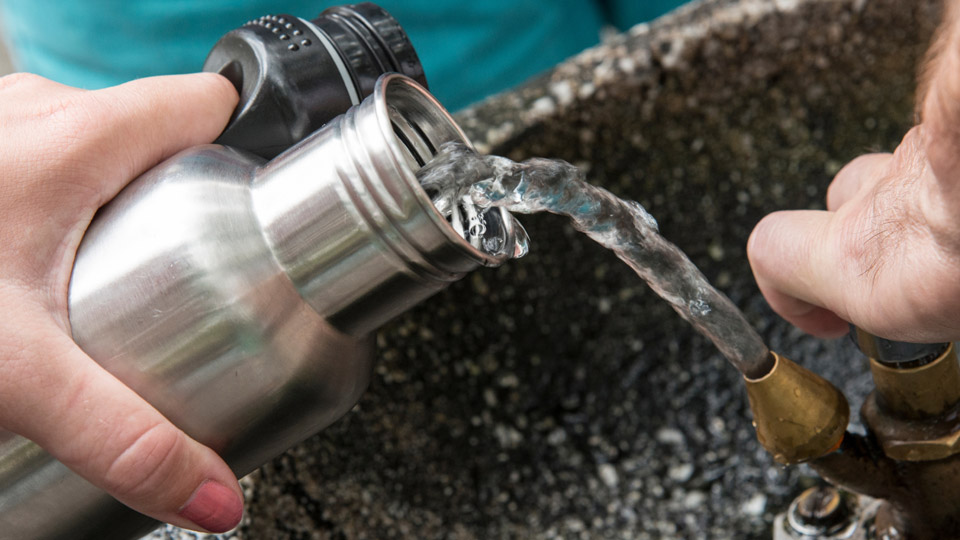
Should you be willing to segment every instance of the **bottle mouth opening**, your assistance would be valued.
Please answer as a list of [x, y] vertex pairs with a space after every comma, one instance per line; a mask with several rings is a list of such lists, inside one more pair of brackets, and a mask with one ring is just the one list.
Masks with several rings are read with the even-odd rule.
[[[381, 76], [375, 89], [374, 100], [379, 106], [378, 116], [405, 182], [422, 208], [450, 242], [471, 258], [486, 266], [499, 266], [511, 257], [505, 253], [492, 254], [483, 250], [479, 243], [471, 243], [463, 237], [464, 224], [459, 221], [459, 216], [473, 215], [478, 211], [462, 201], [458, 202], [459, 208], [448, 218], [441, 214], [432, 202], [433, 193], [429, 193], [419, 183], [415, 174], [437, 154], [441, 144], [448, 142], [460, 142], [472, 148], [472, 144], [450, 115], [431, 94], [410, 78], [396, 73]], [[514, 233], [513, 222], [503, 209], [497, 208], [487, 214], [489, 219], [488, 228], [492, 233], [500, 236], [499, 241], [512, 242]]]

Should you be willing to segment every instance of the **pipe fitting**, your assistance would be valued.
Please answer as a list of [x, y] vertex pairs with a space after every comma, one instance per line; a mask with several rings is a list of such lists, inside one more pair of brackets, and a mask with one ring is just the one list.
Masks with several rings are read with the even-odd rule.
[[870, 359], [870, 367], [877, 391], [878, 405], [886, 412], [897, 417], [914, 420], [920, 420], [943, 414], [960, 403], [960, 370], [954, 345], [950, 343], [934, 360], [919, 366], [904, 368], [883, 363], [872, 357]]
[[803, 492], [791, 505], [788, 511], [787, 518], [789, 524], [793, 530], [802, 535], [817, 537], [841, 533], [856, 523], [850, 519], [852, 515], [849, 505], [837, 488], [828, 485], [811, 487]]
[[841, 392], [826, 380], [784, 357], [771, 352], [774, 357], [774, 366], [768, 374], [756, 379], [744, 378], [758, 439], [776, 461], [785, 464], [800, 463], [823, 456], [837, 449], [841, 444], [849, 418], [849, 405]]
[[863, 354], [885, 365], [897, 368], [917, 367], [932, 361], [941, 355], [949, 344], [945, 343], [914, 343], [888, 340], [869, 333], [853, 325], [850, 325], [849, 337]]
[[862, 415], [875, 434], [885, 454], [893, 459], [907, 461], [924, 461], [944, 459], [960, 452], [960, 369], [955, 348], [951, 342], [943, 353], [931, 362], [916, 367], [900, 368], [879, 362], [874, 357], [869, 360], [876, 389], [863, 404]]

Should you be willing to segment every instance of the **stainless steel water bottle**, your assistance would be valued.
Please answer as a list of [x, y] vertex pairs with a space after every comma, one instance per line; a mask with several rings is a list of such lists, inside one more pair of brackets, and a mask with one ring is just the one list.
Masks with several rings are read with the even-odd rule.
[[[71, 280], [69, 306], [74, 339], [89, 354], [191, 436], [221, 454], [239, 476], [245, 474], [336, 420], [353, 406], [369, 382], [372, 348], [370, 333], [391, 318], [478, 267], [498, 265], [506, 258], [481, 252], [459, 236], [418, 185], [415, 173], [445, 141], [466, 141], [463, 133], [438, 103], [412, 79], [396, 74], [381, 76], [370, 97], [272, 161], [217, 144], [187, 149], [139, 177], [98, 213], [80, 244]], [[83, 480], [26, 439], [0, 431], [0, 538], [132, 538], [156, 525]], [[500, 216], [503, 241], [512, 241], [511, 219]]]

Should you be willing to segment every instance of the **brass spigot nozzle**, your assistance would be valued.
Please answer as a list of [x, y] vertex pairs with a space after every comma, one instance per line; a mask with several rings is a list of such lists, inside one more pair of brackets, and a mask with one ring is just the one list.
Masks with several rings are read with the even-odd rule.
[[843, 394], [828, 381], [784, 357], [771, 352], [776, 361], [770, 372], [757, 379], [745, 378], [747, 391], [758, 439], [767, 451], [771, 453], [776, 461], [786, 464], [800, 463], [823, 456], [837, 449], [842, 441], [849, 419], [849, 406]]

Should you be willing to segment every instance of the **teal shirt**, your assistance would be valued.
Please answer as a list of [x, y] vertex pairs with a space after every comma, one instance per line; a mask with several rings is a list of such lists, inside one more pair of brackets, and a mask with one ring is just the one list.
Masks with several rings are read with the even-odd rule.
[[[224, 33], [262, 15], [284, 13], [311, 19], [328, 6], [350, 2], [291, 0], [49, 0], [0, 0], [2, 19], [19, 70], [33, 72], [72, 86], [97, 89], [145, 76], [199, 71], [210, 48]], [[607, 23], [622, 29], [657, 16], [680, 4], [683, 0], [614, 1], [568, 0], [489, 0], [478, 2], [431, 0], [382, 0], [375, 2], [391, 13], [408, 33], [421, 60], [432, 92], [452, 111], [505, 88], [511, 87], [598, 42], [600, 29]]]

